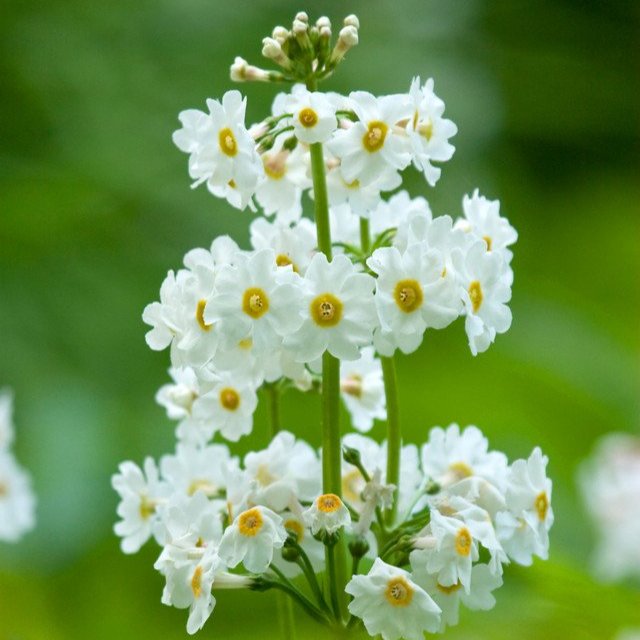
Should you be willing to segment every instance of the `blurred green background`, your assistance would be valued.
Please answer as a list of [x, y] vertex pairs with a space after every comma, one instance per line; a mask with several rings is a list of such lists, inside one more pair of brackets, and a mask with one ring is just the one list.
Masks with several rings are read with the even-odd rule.
[[[575, 487], [576, 467], [599, 435], [611, 430], [638, 431], [640, 412], [638, 120], [638, 3], [558, 0], [413, 0], [293, 1], [115, 0], [101, 3], [76, 0], [3, 0], [0, 17], [0, 386], [10, 385], [16, 390], [17, 455], [33, 474], [39, 500], [37, 529], [18, 545], [0, 545], [0, 639], [184, 638], [186, 613], [160, 605], [162, 578], [151, 568], [158, 549], [149, 544], [138, 556], [124, 557], [112, 532], [117, 501], [109, 481], [120, 460], [162, 455], [174, 446], [172, 426], [152, 397], [167, 379], [168, 353], [153, 353], [145, 346], [141, 311], [156, 297], [166, 270], [179, 266], [185, 251], [227, 231], [245, 244], [250, 217], [211, 197], [204, 188], [190, 191], [185, 157], [170, 142], [179, 111], [220, 95], [231, 86], [227, 69], [236, 54], [260, 64], [260, 41], [276, 23], [289, 23], [297, 9], [330, 16], [336, 24], [351, 11], [361, 16], [361, 42], [326, 88], [346, 92], [357, 88], [379, 93], [407, 91], [412, 75], [433, 76], [449, 117], [458, 124], [457, 150], [434, 191], [412, 175], [406, 184], [412, 193], [426, 195], [435, 213], [460, 215], [462, 195], [476, 188], [496, 199], [521, 235], [516, 248], [512, 330], [475, 360], [468, 351], [462, 322], [429, 336], [419, 353], [400, 362], [402, 414], [407, 441], [423, 442], [431, 425], [478, 423], [494, 445], [512, 458], [526, 456], [537, 443], [549, 455], [556, 515], [550, 561], [526, 570], [510, 567], [493, 612], [467, 615], [449, 637], [610, 639], [620, 626], [640, 626], [639, 585], [604, 586], [589, 577], [589, 553], [594, 541]], [[223, 593], [202, 637], [279, 637], [271, 594]], [[285, 425], [318, 444], [317, 399], [289, 394], [284, 409]], [[273, 87], [242, 86], [249, 98], [249, 122], [267, 114]], [[265, 413], [259, 408], [252, 442], [267, 443]], [[299, 617], [300, 636], [319, 637], [326, 633]]]

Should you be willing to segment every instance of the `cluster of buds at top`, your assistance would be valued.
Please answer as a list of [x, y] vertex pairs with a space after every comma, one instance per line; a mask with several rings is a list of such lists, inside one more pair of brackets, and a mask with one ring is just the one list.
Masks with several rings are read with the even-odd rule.
[[310, 25], [308, 15], [304, 12], [298, 12], [295, 17], [290, 30], [282, 26], [275, 27], [271, 36], [263, 38], [262, 55], [271, 60], [281, 67], [281, 71], [267, 70], [251, 65], [241, 57], [236, 57], [230, 71], [231, 79], [236, 82], [256, 81], [269, 82], [310, 82], [314, 84], [332, 74], [347, 52], [358, 43], [359, 19], [354, 15], [347, 16], [335, 42], [332, 47], [332, 29], [330, 20], [325, 16], [318, 19], [314, 25]]

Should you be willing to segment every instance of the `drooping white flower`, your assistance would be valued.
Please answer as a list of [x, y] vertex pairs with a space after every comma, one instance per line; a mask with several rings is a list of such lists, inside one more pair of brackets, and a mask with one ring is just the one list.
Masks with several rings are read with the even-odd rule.
[[249, 338], [256, 353], [264, 353], [275, 349], [281, 344], [281, 338], [296, 331], [303, 321], [298, 311], [301, 297], [298, 276], [290, 269], [280, 269], [277, 264], [275, 252], [271, 249], [264, 249], [239, 258], [236, 265], [221, 268], [216, 279], [216, 289], [205, 310], [204, 317], [207, 324], [217, 325], [227, 347]]
[[466, 254], [459, 250], [454, 250], [452, 257], [466, 313], [465, 326], [470, 348], [473, 355], [487, 350], [497, 334], [506, 332], [510, 327], [512, 318], [511, 311], [507, 305], [511, 298], [511, 288], [505, 280], [505, 273], [509, 268], [499, 253], [487, 251], [487, 245], [482, 239], [471, 245]]
[[528, 459], [517, 460], [512, 464], [507, 480], [506, 500], [508, 511], [496, 514], [498, 536], [506, 552], [515, 562], [527, 566], [531, 564], [533, 554], [545, 560], [548, 556], [549, 540], [548, 532], [554, 521], [553, 511], [551, 507], [551, 496], [552, 482], [546, 475], [547, 457], [543, 455], [539, 447], [536, 447]]
[[375, 322], [373, 295], [374, 279], [367, 274], [358, 272], [347, 256], [336, 255], [330, 263], [322, 252], [313, 257], [302, 282], [301, 292], [302, 302], [300, 306], [303, 323], [296, 332], [284, 338], [284, 346], [291, 351], [298, 362], [312, 362], [326, 350], [339, 359], [352, 360], [359, 358], [359, 347], [365, 346], [370, 342]]
[[256, 506], [239, 514], [234, 521], [224, 532], [218, 551], [220, 556], [229, 567], [233, 568], [242, 562], [248, 571], [258, 574], [263, 573], [269, 566], [273, 558], [274, 550], [282, 547], [287, 537], [282, 518], [270, 509], [262, 506]]
[[277, 221], [271, 223], [263, 218], [258, 218], [250, 224], [250, 243], [257, 252], [268, 248], [274, 251], [276, 264], [280, 267], [291, 265], [294, 272], [303, 276], [316, 250], [317, 243], [315, 227], [309, 219], [304, 218], [290, 226]]
[[384, 340], [383, 344], [376, 343], [378, 351], [387, 356], [392, 355], [388, 351], [389, 345], [396, 345], [406, 354], [416, 350], [421, 343], [424, 332], [427, 328], [442, 329], [458, 317], [462, 305], [454, 276], [447, 272], [443, 255], [435, 249], [425, 249], [419, 244], [413, 244], [402, 255], [394, 246], [377, 249], [367, 261], [367, 265], [377, 274], [375, 300]]
[[117, 513], [121, 520], [115, 524], [114, 531], [121, 539], [121, 550], [127, 554], [136, 553], [147, 540], [155, 533], [154, 528], [158, 521], [157, 506], [166, 499], [170, 491], [169, 487], [164, 481], [160, 480], [157, 467], [153, 458], [147, 457], [144, 463], [144, 470], [140, 469], [137, 465], [129, 461], [124, 462], [119, 465], [119, 473], [112, 475], [112, 486], [118, 493], [121, 499], [117, 508]]
[[417, 169], [423, 172], [427, 181], [431, 186], [435, 185], [441, 174], [441, 169], [432, 165], [432, 161], [441, 162], [449, 160], [456, 149], [447, 141], [457, 133], [457, 127], [452, 121], [443, 118], [444, 102], [436, 96], [433, 90], [434, 82], [430, 77], [421, 88], [420, 77], [415, 77], [412, 82], [410, 90], [413, 112], [407, 123], [406, 127], [411, 144], [413, 162]]
[[7, 450], [0, 449], [0, 541], [9, 542], [15, 542], [35, 526], [35, 514], [36, 500], [32, 489], [30, 476], [18, 463], [11, 452]]
[[489, 610], [494, 607], [496, 601], [492, 592], [503, 584], [502, 575], [494, 575], [486, 564], [477, 564], [472, 567], [471, 574], [471, 585], [469, 593], [464, 590], [460, 582], [450, 586], [443, 586], [437, 580], [436, 575], [427, 573], [422, 567], [413, 568], [413, 579], [430, 595], [442, 611], [442, 619], [440, 631], [444, 631], [446, 627], [458, 624], [459, 616], [459, 609], [461, 604], [471, 610]]
[[374, 356], [374, 351], [372, 347], [366, 347], [362, 349], [359, 360], [341, 362], [340, 369], [340, 384], [341, 396], [351, 416], [353, 427], [364, 433], [372, 428], [374, 419], [385, 420], [387, 416], [386, 411], [386, 400], [380, 360]]
[[370, 636], [382, 635], [383, 640], [423, 640], [425, 632], [436, 632], [440, 627], [440, 608], [426, 592], [413, 581], [410, 573], [385, 563], [378, 557], [367, 575], [354, 575], [344, 590], [354, 597], [348, 607], [352, 614], [362, 619]]
[[341, 162], [342, 177], [348, 184], [356, 180], [363, 184], [370, 184], [390, 169], [403, 170], [411, 161], [407, 137], [399, 134], [394, 130], [396, 123], [409, 115], [410, 104], [406, 96], [395, 95], [378, 98], [364, 91], [351, 92], [349, 98], [351, 107], [359, 119], [347, 129], [339, 130], [327, 145], [329, 149]]
[[13, 393], [8, 389], [0, 389], [0, 450], [7, 450], [12, 444], [14, 437], [13, 410]]
[[235, 371], [212, 373], [211, 390], [197, 399], [193, 405], [193, 417], [200, 421], [207, 421], [212, 425], [214, 432], [219, 432], [226, 439], [236, 443], [242, 436], [251, 432], [253, 425], [253, 415], [257, 406], [257, 399], [256, 388], [254, 380]]
[[342, 501], [339, 496], [331, 493], [321, 495], [314, 500], [312, 504], [304, 513], [304, 520], [306, 524], [311, 530], [314, 535], [323, 532], [333, 534], [343, 527], [347, 526], [351, 523], [351, 519], [349, 511]]
[[183, 128], [176, 131], [173, 136], [174, 143], [183, 151], [190, 154], [189, 165], [190, 176], [195, 180], [194, 186], [204, 182], [215, 195], [228, 195], [223, 191], [231, 187], [238, 195], [238, 199], [228, 198], [233, 205], [239, 208], [245, 208], [254, 192], [263, 171], [262, 163], [257, 153], [254, 142], [244, 125], [246, 102], [237, 90], [225, 92], [221, 102], [213, 99], [207, 100], [208, 114], [197, 110], [188, 110], [181, 112], [179, 117]]
[[460, 228], [466, 233], [471, 233], [485, 241], [488, 251], [495, 251], [501, 253], [507, 264], [511, 262], [513, 255], [508, 247], [516, 242], [518, 236], [516, 231], [511, 225], [508, 220], [500, 215], [500, 200], [489, 200], [480, 194], [477, 188], [471, 196], [465, 195], [463, 201], [464, 218], [456, 220], [456, 228]]

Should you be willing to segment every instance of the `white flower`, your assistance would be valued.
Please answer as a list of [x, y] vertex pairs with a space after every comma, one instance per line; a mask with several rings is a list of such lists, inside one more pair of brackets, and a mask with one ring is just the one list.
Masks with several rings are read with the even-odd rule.
[[193, 402], [199, 395], [199, 386], [198, 379], [195, 372], [192, 368], [187, 367], [185, 368], [170, 368], [169, 373], [175, 384], [165, 384], [158, 391], [155, 396], [156, 402], [165, 408], [170, 419], [177, 420], [181, 420], [190, 416]]
[[218, 196], [221, 190], [230, 187], [236, 190], [241, 195], [237, 203], [241, 209], [247, 205], [263, 171], [262, 163], [256, 151], [254, 142], [244, 125], [246, 102], [237, 90], [225, 92], [221, 102], [211, 99], [207, 100], [208, 114], [195, 110], [182, 111], [179, 117], [183, 127], [174, 133], [173, 138], [175, 144], [183, 151], [190, 154], [189, 165], [190, 176], [196, 181], [194, 186], [206, 181], [208, 188]]
[[485, 241], [488, 251], [495, 251], [501, 253], [506, 263], [510, 263], [513, 256], [512, 252], [507, 248], [517, 241], [518, 234], [506, 218], [500, 216], [500, 200], [489, 200], [480, 194], [477, 188], [471, 196], [465, 195], [463, 199], [463, 209], [465, 217], [457, 220], [456, 227], [467, 233], [471, 233]]
[[362, 490], [361, 497], [364, 505], [359, 513], [359, 520], [352, 526], [352, 532], [359, 536], [366, 536], [374, 519], [376, 509], [390, 509], [393, 504], [395, 485], [381, 483], [382, 473], [381, 468], [376, 468], [373, 474]]
[[36, 500], [31, 485], [31, 479], [29, 475], [16, 461], [13, 455], [7, 450], [0, 449], [0, 541], [15, 542], [35, 526], [35, 512]]
[[348, 184], [356, 180], [363, 184], [370, 184], [391, 168], [399, 170], [404, 169], [411, 161], [407, 139], [396, 132], [394, 127], [399, 120], [408, 117], [410, 107], [407, 96], [385, 96], [378, 99], [368, 92], [359, 91], [351, 93], [349, 97], [352, 109], [360, 119], [345, 130], [339, 130], [327, 145], [330, 151], [341, 160], [341, 175]]
[[354, 597], [347, 607], [352, 614], [362, 619], [370, 636], [382, 635], [383, 640], [423, 640], [425, 631], [434, 632], [440, 628], [440, 608], [425, 591], [412, 580], [411, 573], [384, 563], [380, 558], [376, 558], [373, 566], [367, 575], [354, 575], [344, 590]]
[[253, 414], [257, 406], [257, 398], [255, 385], [253, 380], [235, 372], [222, 372], [215, 375], [212, 381], [212, 390], [198, 398], [193, 404], [193, 416], [198, 420], [209, 421], [215, 432], [220, 432], [225, 439], [235, 442], [252, 431], [253, 423]]
[[[324, 570], [325, 554], [325, 548], [324, 544], [312, 536], [301, 514], [294, 513], [290, 511], [286, 511], [281, 514], [285, 529], [289, 535], [295, 534], [296, 542], [302, 547], [315, 571], [319, 573]], [[298, 563], [285, 560], [279, 552], [274, 555], [273, 563], [288, 577], [293, 577], [302, 573]]]
[[374, 419], [385, 420], [387, 416], [386, 409], [386, 401], [380, 360], [374, 357], [374, 351], [372, 347], [366, 347], [362, 349], [359, 360], [340, 363], [340, 384], [341, 396], [351, 416], [353, 426], [362, 432], [368, 431], [372, 428]]
[[359, 347], [366, 346], [370, 341], [375, 322], [373, 295], [374, 279], [367, 274], [359, 273], [347, 256], [338, 255], [329, 263], [325, 255], [319, 252], [313, 258], [304, 277], [301, 289], [302, 304], [300, 305], [303, 323], [295, 333], [284, 338], [284, 346], [292, 351], [296, 360], [300, 362], [312, 362], [326, 350], [339, 359], [352, 360], [359, 358]]
[[12, 443], [14, 436], [13, 413], [13, 393], [8, 389], [0, 389], [0, 451], [8, 449]]
[[219, 330], [227, 347], [236, 344], [242, 340], [250, 340], [255, 353], [264, 353], [280, 347], [281, 337], [296, 330], [302, 321], [297, 309], [300, 298], [298, 278], [291, 269], [280, 269], [276, 262], [276, 255], [272, 249], [264, 249], [241, 257], [236, 265], [221, 268], [216, 280], [216, 290], [205, 311], [205, 322], [215, 325], [219, 323]]
[[252, 247], [257, 251], [269, 248], [275, 253], [276, 264], [280, 267], [291, 265], [294, 272], [303, 276], [316, 250], [317, 244], [315, 226], [311, 221], [305, 218], [290, 226], [277, 221], [271, 223], [263, 218], [258, 218], [250, 224], [250, 239]]
[[461, 309], [461, 303], [455, 278], [447, 272], [444, 258], [440, 252], [416, 244], [409, 247], [403, 255], [394, 247], [386, 247], [376, 250], [366, 263], [377, 275], [375, 300], [385, 344], [383, 348], [376, 343], [379, 352], [388, 356], [388, 344], [395, 345], [405, 353], [411, 353], [420, 346], [425, 329], [430, 328], [442, 329], [458, 317]]
[[121, 550], [127, 554], [136, 553], [154, 532], [158, 519], [157, 508], [160, 503], [165, 500], [169, 492], [169, 488], [166, 483], [160, 480], [157, 467], [153, 459], [147, 456], [144, 463], [144, 471], [132, 462], [128, 461], [119, 464], [119, 473], [112, 476], [112, 486], [118, 493], [121, 499], [117, 509], [117, 513], [121, 520], [115, 524], [114, 529], [115, 533], [122, 538], [121, 543]]
[[465, 328], [469, 341], [469, 345], [473, 355], [487, 350], [497, 334], [506, 332], [510, 327], [512, 318], [511, 311], [507, 305], [511, 298], [511, 287], [505, 281], [505, 274], [509, 268], [499, 253], [487, 251], [487, 244], [480, 239], [470, 247], [466, 254], [459, 250], [454, 250], [452, 257], [459, 283], [461, 296], [464, 303], [466, 315]]
[[640, 546], [637, 542], [640, 537], [640, 437], [624, 433], [609, 433], [599, 440], [593, 454], [580, 468], [579, 481], [583, 502], [597, 531], [597, 543], [593, 560], [596, 574], [605, 580], [619, 580], [626, 577], [640, 576]]
[[282, 547], [287, 537], [283, 524], [283, 519], [273, 511], [263, 506], [256, 506], [239, 514], [231, 525], [224, 532], [219, 548], [219, 556], [232, 568], [242, 562], [247, 570], [253, 573], [260, 574], [267, 570], [273, 559], [274, 550]]
[[337, 532], [341, 528], [347, 526], [351, 523], [351, 517], [348, 509], [337, 495], [329, 493], [321, 495], [314, 500], [311, 506], [304, 513], [304, 520], [306, 524], [311, 530], [314, 535], [323, 532], [330, 534]]
[[[428, 221], [432, 221], [432, 212], [426, 199], [422, 197], [411, 198], [406, 191], [402, 190], [392, 195], [388, 201], [381, 201], [375, 209], [370, 213], [370, 227], [373, 238], [389, 229], [396, 229], [392, 244], [402, 252], [408, 247], [408, 232], [412, 219], [419, 218]], [[429, 245], [430, 248], [441, 249], [437, 246]]]
[[502, 452], [488, 451], [488, 441], [476, 426], [467, 426], [461, 431], [459, 425], [454, 423], [445, 429], [437, 427], [430, 430], [428, 442], [421, 447], [422, 468], [426, 476], [446, 488], [467, 478], [481, 477], [494, 485], [503, 492], [506, 488], [507, 458]]
[[475, 564], [471, 572], [471, 587], [469, 592], [465, 591], [459, 582], [450, 586], [444, 586], [438, 583], [436, 576], [428, 573], [421, 568], [416, 567], [413, 571], [414, 579], [433, 599], [442, 611], [442, 622], [440, 632], [444, 631], [446, 627], [458, 624], [460, 603], [472, 610], [489, 610], [494, 607], [496, 601], [492, 592], [503, 584], [502, 576], [493, 574], [486, 564]]
[[323, 93], [315, 92], [309, 92], [303, 85], [295, 85], [291, 93], [285, 101], [285, 109], [293, 114], [290, 121], [293, 126], [296, 137], [303, 143], [310, 144], [319, 142], [323, 143], [328, 141], [337, 127], [336, 111], [332, 103]]
[[302, 209], [301, 199], [303, 190], [309, 188], [311, 184], [308, 174], [308, 153], [300, 143], [293, 151], [283, 148], [279, 137], [274, 147], [261, 154], [264, 170], [264, 177], [258, 185], [256, 192], [256, 198], [267, 217], [275, 214], [278, 221], [284, 224], [300, 220]]
[[406, 126], [412, 148], [414, 165], [424, 173], [426, 179], [431, 186], [435, 185], [441, 174], [441, 169], [433, 166], [431, 161], [448, 161], [452, 156], [455, 149], [447, 140], [457, 133], [457, 127], [453, 122], [442, 117], [445, 106], [443, 101], [435, 95], [433, 88], [434, 82], [432, 78], [428, 79], [424, 86], [420, 88], [420, 77], [415, 77], [412, 82], [410, 90], [413, 112]]
[[496, 517], [498, 536], [505, 550], [511, 558], [520, 564], [527, 566], [531, 564], [533, 554], [545, 560], [548, 556], [549, 541], [548, 532], [554, 521], [554, 517], [551, 505], [551, 494], [552, 484], [546, 475], [547, 457], [543, 455], [539, 447], [536, 447], [528, 459], [516, 460], [511, 467], [507, 482], [506, 497], [508, 512], [498, 513]]
[[255, 484], [251, 489], [250, 500], [255, 504], [262, 504], [276, 511], [282, 511], [296, 501], [310, 501], [317, 495], [321, 480], [321, 468], [319, 459], [313, 448], [287, 431], [280, 431], [272, 440], [267, 448], [261, 451], [251, 451], [244, 458], [245, 475]]

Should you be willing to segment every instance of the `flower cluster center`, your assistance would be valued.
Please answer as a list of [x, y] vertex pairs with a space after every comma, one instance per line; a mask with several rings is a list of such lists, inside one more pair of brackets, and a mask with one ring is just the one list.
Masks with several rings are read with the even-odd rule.
[[237, 410], [240, 404], [240, 396], [236, 390], [230, 387], [226, 387], [221, 390], [219, 395], [220, 403], [224, 409], [231, 411]]
[[222, 152], [226, 155], [230, 157], [234, 157], [238, 151], [237, 142], [235, 137], [231, 129], [229, 127], [220, 130], [218, 136], [219, 142], [219, 146]]
[[261, 288], [251, 287], [244, 292], [242, 307], [244, 312], [252, 318], [257, 319], [264, 315], [269, 309], [269, 299], [266, 293]]
[[302, 125], [306, 128], [312, 128], [317, 124], [319, 119], [317, 114], [311, 107], [307, 107], [302, 109], [299, 113], [298, 119]]
[[394, 299], [400, 310], [406, 313], [411, 313], [418, 309], [422, 304], [423, 300], [423, 291], [421, 286], [416, 280], [410, 279], [398, 281], [394, 290]]
[[337, 297], [329, 293], [324, 293], [317, 297], [311, 302], [310, 309], [311, 317], [318, 326], [325, 328], [336, 326], [340, 321], [342, 317], [343, 304]]
[[238, 528], [241, 535], [249, 537], [256, 536], [262, 528], [264, 523], [262, 515], [257, 507], [243, 512], [239, 517]]
[[385, 597], [390, 604], [397, 607], [404, 607], [409, 605], [412, 601], [414, 590], [404, 577], [401, 576], [390, 579], [387, 585], [385, 592]]
[[457, 553], [462, 556], [467, 556], [471, 553], [472, 537], [469, 531], [466, 527], [462, 527], [457, 531], [455, 538], [455, 548]]
[[481, 306], [483, 301], [483, 293], [482, 288], [480, 282], [476, 280], [470, 283], [468, 291], [471, 300], [473, 312], [477, 313]]
[[388, 130], [388, 126], [382, 121], [370, 121], [368, 125], [367, 131], [363, 137], [363, 145], [366, 150], [370, 152], [377, 152], [383, 147]]
[[341, 499], [337, 495], [333, 494], [325, 494], [320, 496], [317, 500], [317, 508], [324, 513], [331, 513], [337, 511], [341, 507], [342, 503]]
[[547, 515], [549, 506], [549, 502], [547, 494], [543, 491], [536, 497], [535, 502], [535, 509], [537, 513], [538, 517], [540, 521], [544, 521]]

